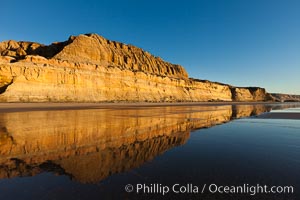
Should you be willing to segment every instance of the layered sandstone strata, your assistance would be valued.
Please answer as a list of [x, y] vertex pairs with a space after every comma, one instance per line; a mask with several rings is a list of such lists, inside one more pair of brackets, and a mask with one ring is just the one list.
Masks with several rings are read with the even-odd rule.
[[87, 35], [71, 36], [66, 42], [57, 42], [47, 46], [32, 42], [18, 42], [10, 40], [0, 43], [0, 101], [5, 102], [97, 102], [123, 101], [134, 102], [140, 101], [159, 102], [200, 101], [258, 101], [273, 100], [265, 90], [261, 88], [237, 88], [229, 85], [189, 78], [187, 73], [182, 66], [169, 63], [162, 60], [139, 48], [121, 43], [108, 40], [96, 34], [85, 34]]

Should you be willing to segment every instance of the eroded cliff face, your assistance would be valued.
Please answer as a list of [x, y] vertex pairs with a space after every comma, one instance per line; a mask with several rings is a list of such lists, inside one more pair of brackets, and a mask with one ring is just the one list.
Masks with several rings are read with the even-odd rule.
[[283, 94], [276, 93], [272, 93], [270, 94], [274, 101], [283, 102], [300, 102], [300, 95]]
[[239, 87], [231, 87], [232, 96], [232, 100], [235, 101], [269, 101], [273, 100], [270, 94], [268, 94], [264, 88], [254, 87], [243, 88]]
[[18, 42], [10, 40], [0, 43], [0, 101], [5, 102], [86, 102], [135, 101], [164, 102], [197, 101], [259, 101], [272, 100], [263, 88], [237, 88], [229, 85], [206, 81], [199, 80], [188, 78], [188, 74], [182, 66], [169, 63], [162, 60], [139, 48], [121, 43], [108, 40], [96, 34], [85, 34], [87, 35], [71, 36], [66, 42], [58, 42], [47, 46], [32, 42]]

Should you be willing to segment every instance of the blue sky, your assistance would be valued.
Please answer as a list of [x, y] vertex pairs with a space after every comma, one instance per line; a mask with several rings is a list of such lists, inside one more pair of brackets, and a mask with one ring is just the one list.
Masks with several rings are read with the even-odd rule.
[[0, 41], [11, 39], [17, 40], [34, 41], [47, 44], [57, 41], [64, 41], [71, 35], [76, 35], [84, 33], [96, 33], [109, 39], [138, 46], [167, 61], [184, 66], [191, 77], [227, 83], [238, 86], [257, 86], [264, 87], [270, 92], [276, 92], [300, 94], [300, 1], [296, 0], [189, 0], [182, 1], [154, 0], [149, 1], [137, 0], [87, 0], [65, 1], [61, 0], [27, 1], [10, 0], [1, 2]]

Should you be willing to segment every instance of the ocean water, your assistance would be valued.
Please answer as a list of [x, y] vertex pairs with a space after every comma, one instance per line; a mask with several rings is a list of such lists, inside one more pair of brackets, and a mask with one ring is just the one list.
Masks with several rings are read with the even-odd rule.
[[300, 199], [300, 119], [295, 115], [290, 118], [286, 115], [282, 118], [272, 119], [272, 113], [300, 113], [300, 104], [287, 104], [211, 105], [173, 106], [124, 106], [119, 108], [12, 112], [2, 113], [0, 117], [0, 199], [142, 199]]

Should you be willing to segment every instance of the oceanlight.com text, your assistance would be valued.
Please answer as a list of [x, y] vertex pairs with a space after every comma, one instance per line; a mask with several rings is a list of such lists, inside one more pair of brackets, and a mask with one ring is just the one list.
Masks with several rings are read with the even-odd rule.
[[183, 184], [176, 183], [172, 185], [165, 185], [157, 183], [152, 184], [134, 184], [136, 185], [128, 184], [125, 187], [125, 191], [129, 193], [144, 194], [158, 194], [165, 195], [169, 193], [178, 194], [201, 194], [205, 193], [220, 194], [246, 194], [252, 196], [258, 194], [294, 194], [294, 186], [271, 186], [258, 184], [254, 185], [245, 184], [239, 185], [219, 185], [214, 183], [210, 184], [197, 185], [189, 183]]

